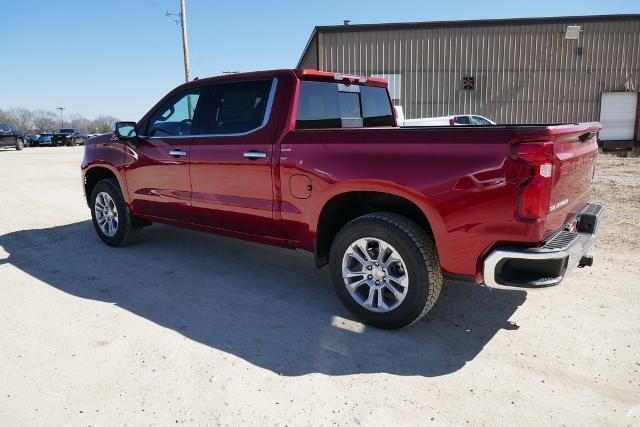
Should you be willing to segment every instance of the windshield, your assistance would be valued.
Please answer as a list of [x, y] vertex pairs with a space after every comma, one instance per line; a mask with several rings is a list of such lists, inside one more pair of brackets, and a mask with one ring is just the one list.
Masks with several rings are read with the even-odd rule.
[[69, 134], [74, 133], [74, 129], [60, 129], [59, 133], [64, 134]]
[[45, 138], [50, 137], [53, 135], [51, 134], [42, 134], [40, 135], [41, 139], [43, 137]]

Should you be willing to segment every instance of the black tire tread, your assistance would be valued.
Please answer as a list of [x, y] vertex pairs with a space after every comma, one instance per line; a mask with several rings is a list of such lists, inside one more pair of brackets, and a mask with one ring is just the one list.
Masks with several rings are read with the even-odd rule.
[[382, 212], [365, 215], [364, 217], [375, 218], [385, 221], [399, 228], [410, 237], [419, 249], [421, 256], [425, 263], [431, 286], [428, 287], [429, 290], [424, 308], [418, 316], [410, 325], [418, 321], [428, 313], [435, 304], [441, 292], [443, 285], [443, 279], [438, 256], [433, 238], [428, 236], [425, 230], [419, 227], [416, 223], [401, 215], [393, 213], [385, 213]]
[[418, 316], [411, 322], [403, 327], [409, 326], [418, 321], [428, 313], [435, 304], [442, 290], [443, 284], [443, 277], [434, 240], [430, 233], [408, 218], [399, 214], [387, 212], [373, 212], [359, 217], [344, 225], [341, 231], [357, 222], [365, 220], [371, 220], [382, 221], [393, 227], [402, 231], [415, 245], [418, 248], [420, 257], [424, 263], [427, 275], [428, 283], [426, 287], [426, 297], [423, 292], [423, 296], [419, 299], [424, 301], [424, 305]]

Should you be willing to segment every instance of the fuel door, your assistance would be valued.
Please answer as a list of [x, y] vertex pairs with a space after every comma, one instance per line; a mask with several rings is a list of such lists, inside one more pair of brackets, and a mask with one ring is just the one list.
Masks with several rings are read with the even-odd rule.
[[308, 176], [300, 174], [295, 174], [290, 177], [289, 182], [290, 192], [293, 197], [300, 199], [307, 199], [311, 196], [312, 190], [312, 186], [310, 178]]

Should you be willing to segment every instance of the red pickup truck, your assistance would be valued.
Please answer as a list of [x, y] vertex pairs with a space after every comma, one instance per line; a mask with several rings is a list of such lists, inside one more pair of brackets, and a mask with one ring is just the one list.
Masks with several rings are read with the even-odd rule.
[[468, 280], [491, 287], [543, 287], [558, 284], [572, 267], [592, 264], [587, 252], [594, 240], [602, 212], [601, 206], [587, 203], [597, 152], [598, 123], [580, 124], [396, 128], [395, 113], [384, 80], [308, 70], [277, 70], [200, 79], [176, 87], [138, 122], [116, 122], [113, 133], [88, 140], [82, 167], [84, 189], [97, 234], [107, 245], [120, 246], [130, 243], [143, 227], [155, 222], [187, 227], [243, 239], [313, 252], [317, 267], [329, 265], [336, 293], [352, 314], [364, 322], [380, 328], [398, 328], [415, 322], [433, 307], [440, 293], [444, 278]]

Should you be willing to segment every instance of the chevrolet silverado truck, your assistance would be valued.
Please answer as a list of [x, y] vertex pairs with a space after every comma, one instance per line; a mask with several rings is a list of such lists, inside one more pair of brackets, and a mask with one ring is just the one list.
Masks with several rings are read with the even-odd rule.
[[598, 124], [511, 125], [398, 128], [385, 80], [301, 69], [246, 73], [189, 81], [170, 92], [138, 122], [115, 122], [112, 133], [89, 139], [81, 168], [85, 194], [97, 236], [109, 246], [123, 246], [133, 241], [143, 227], [154, 222], [186, 227], [247, 240], [313, 252], [316, 267], [329, 266], [332, 282], [339, 299], [356, 318], [375, 327], [393, 329], [414, 323], [435, 305], [445, 278], [470, 281], [494, 288], [533, 288], [557, 285], [573, 267], [592, 264], [587, 252], [593, 244], [603, 208], [587, 201], [597, 155]]

